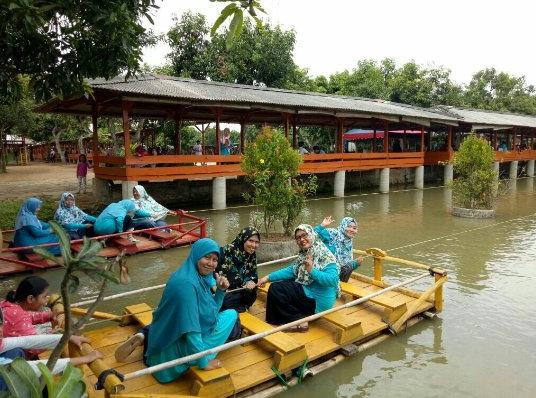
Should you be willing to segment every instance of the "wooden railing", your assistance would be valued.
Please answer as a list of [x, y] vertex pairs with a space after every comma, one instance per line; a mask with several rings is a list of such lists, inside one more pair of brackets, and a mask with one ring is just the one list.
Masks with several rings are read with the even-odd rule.
[[531, 160], [536, 159], [536, 150], [525, 149], [527, 150], [523, 150], [517, 151], [518, 150], [504, 151], [495, 151], [495, 161], [502, 162], [520, 161]]

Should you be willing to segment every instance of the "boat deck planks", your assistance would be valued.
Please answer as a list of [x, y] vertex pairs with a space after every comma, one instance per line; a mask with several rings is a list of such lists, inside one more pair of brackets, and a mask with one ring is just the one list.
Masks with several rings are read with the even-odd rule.
[[[361, 323], [363, 334], [357, 338], [356, 344], [386, 332], [388, 325], [383, 320], [385, 307], [367, 300], [367, 302], [338, 312], [335, 324], [327, 319], [319, 319], [311, 323], [307, 333], [284, 333], [283, 338], [275, 343], [290, 346], [304, 345], [309, 362], [336, 352], [342, 347], [336, 342], [337, 328], [336, 324], [355, 323], [356, 317]], [[274, 374], [271, 368], [274, 362], [274, 346], [266, 340], [235, 347], [221, 353], [218, 357], [222, 362], [224, 371], [229, 372], [236, 393], [249, 389], [274, 378]], [[113, 354], [117, 345], [125, 340], [138, 329], [139, 325], [131, 326], [109, 326], [85, 333], [92, 341], [92, 346], [103, 353], [105, 364], [124, 374], [144, 368], [141, 359], [141, 348], [137, 349], [131, 362], [117, 364]], [[120, 394], [137, 394], [142, 397], [148, 397], [152, 394], [191, 394], [195, 378], [191, 370], [178, 380], [168, 384], [160, 384], [152, 376], [148, 375], [124, 382], [126, 389]], [[261, 292], [257, 301], [244, 318], [250, 325], [252, 332], [257, 332], [265, 328], [265, 301], [266, 295]], [[396, 291], [385, 292], [385, 299], [397, 305], [402, 304], [409, 305], [417, 299]], [[365, 291], [369, 294], [381, 288], [351, 277], [349, 283]], [[150, 309], [145, 303], [128, 306], [127, 311], [134, 313]], [[433, 308], [433, 304], [426, 300], [416, 312], [420, 313]], [[141, 325], [150, 321], [151, 312], [144, 312], [139, 318]], [[343, 294], [336, 304], [339, 305], [354, 299], [351, 295]], [[96, 381], [96, 375], [87, 375], [88, 386]], [[104, 397], [103, 391], [92, 391], [91, 395], [97, 398]]]

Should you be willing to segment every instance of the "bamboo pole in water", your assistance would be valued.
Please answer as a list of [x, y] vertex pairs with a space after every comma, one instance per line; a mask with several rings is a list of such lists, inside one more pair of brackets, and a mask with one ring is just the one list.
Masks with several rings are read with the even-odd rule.
[[425, 277], [430, 276], [429, 274], [424, 274], [412, 278], [366, 296], [352, 301], [334, 308], [318, 313], [302, 319], [279, 326], [261, 333], [249, 336], [224, 344], [220, 346], [187, 356], [133, 372], [124, 375], [124, 380], [126, 381], [169, 368], [198, 359], [207, 355], [216, 353], [236, 346], [259, 340], [269, 335], [286, 330], [292, 327], [297, 326], [305, 322], [313, 321], [333, 312], [360, 304], [396, 288], [402, 286], [412, 283]]

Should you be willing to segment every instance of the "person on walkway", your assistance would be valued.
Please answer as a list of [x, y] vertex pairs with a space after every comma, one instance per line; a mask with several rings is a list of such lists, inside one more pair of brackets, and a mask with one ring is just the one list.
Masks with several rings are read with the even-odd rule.
[[221, 310], [234, 309], [240, 312], [244, 312], [253, 305], [257, 297], [257, 285], [258, 279], [256, 251], [260, 242], [260, 234], [257, 229], [250, 227], [245, 227], [237, 236], [232, 243], [226, 245], [220, 249], [220, 254], [216, 271], [220, 275], [226, 277], [230, 285], [228, 290], [243, 289], [235, 292], [230, 292], [226, 294], [222, 305]]
[[[151, 214], [143, 210], [137, 210], [136, 205], [133, 200], [127, 199], [108, 205], [100, 215], [98, 216], [94, 225], [94, 231], [96, 235], [105, 235], [123, 232], [130, 232], [134, 230], [134, 217], [150, 217]], [[130, 235], [127, 238], [134, 243], [138, 241]]]
[[96, 220], [96, 217], [89, 215], [76, 206], [75, 202], [75, 198], [73, 194], [69, 192], [64, 192], [60, 198], [59, 206], [54, 215], [55, 220], [65, 229], [66, 229], [72, 239], [80, 239], [86, 236], [91, 236], [93, 231], [93, 226]]
[[[339, 289], [339, 275], [340, 269], [335, 257], [331, 252], [322, 242], [320, 238], [310, 225], [302, 224], [295, 229], [294, 236], [299, 249], [299, 254], [294, 263], [283, 269], [273, 272], [259, 280], [258, 285], [262, 286], [268, 282], [275, 282], [270, 285], [268, 292], [266, 306], [266, 322], [277, 325], [285, 324], [328, 309], [334, 305]], [[301, 332], [308, 330], [308, 323], [304, 322], [291, 330]]]
[[[15, 232], [13, 240], [14, 247], [18, 247], [33, 246], [52, 243], [58, 243], [59, 239], [53, 232], [49, 224], [38, 219], [37, 214], [41, 207], [43, 202], [37, 198], [27, 198], [18, 212], [15, 223]], [[47, 247], [47, 250], [54, 255], [60, 255], [60, 246], [55, 246]]]
[[306, 149], [305, 144], [303, 141], [300, 141], [298, 144], [298, 150], [300, 154], [300, 155], [309, 154], [309, 151]]
[[85, 194], [87, 190], [87, 177], [88, 169], [91, 168], [90, 164], [88, 163], [87, 158], [85, 154], [80, 154], [77, 164], [77, 169], [76, 174], [78, 182], [78, 194], [83, 193]]
[[[40, 335], [16, 337], [3, 337], [3, 322], [1, 312], [0, 313], [0, 366], [4, 366], [10, 364], [16, 358], [24, 358], [24, 350], [53, 350], [59, 342], [62, 336], [61, 334]], [[98, 351], [92, 351], [82, 356], [71, 358], [59, 358], [52, 372], [54, 375], [62, 373], [70, 362], [74, 366], [78, 366], [84, 364], [88, 364], [104, 356]], [[70, 342], [80, 348], [83, 343], [90, 343], [89, 339], [83, 336], [78, 336], [74, 335], [69, 338]], [[38, 362], [46, 365], [47, 360], [36, 360], [27, 362], [38, 377], [42, 374], [37, 366]], [[4, 380], [0, 377], [0, 391], [6, 391], [8, 388]]]
[[[23, 279], [19, 284], [16, 290], [9, 291], [5, 299], [0, 304], [0, 310], [3, 315], [3, 336], [12, 337], [34, 335], [39, 333], [34, 325], [52, 322], [53, 326], [57, 325], [56, 318], [60, 313], [49, 311], [42, 311], [43, 307], [47, 304], [49, 293], [48, 291], [49, 285], [48, 281], [38, 276], [30, 276]], [[42, 351], [27, 351], [27, 359], [31, 359]]]
[[[213, 274], [217, 264], [220, 251], [218, 244], [213, 239], [203, 238], [194, 244], [188, 257], [181, 267], [171, 275], [165, 287], [161, 301], [154, 312], [152, 324], [130, 338], [116, 349], [115, 356], [118, 361], [124, 362], [137, 346], [144, 344], [144, 363], [148, 366], [153, 366], [196, 353], [221, 345], [228, 339], [237, 319], [237, 313], [234, 309], [219, 312], [229, 283], [224, 276], [216, 276], [217, 291], [213, 296], [211, 290], [214, 280]], [[197, 365], [200, 369], [211, 370], [221, 367], [221, 362], [216, 359], [216, 354], [211, 354], [194, 361], [156, 372], [152, 375], [161, 383], [167, 383], [177, 379], [191, 367]]]
[[133, 200], [136, 206], [136, 209], [144, 211], [150, 214], [148, 217], [137, 217], [133, 219], [135, 229], [142, 229], [168, 225], [164, 220], [168, 215], [177, 216], [176, 212], [168, 209], [160, 204], [146, 192], [145, 188], [140, 185], [136, 185], [133, 189]]
[[195, 145], [192, 148], [193, 154], [199, 156], [203, 154], [203, 149], [200, 140], [197, 140]]
[[353, 257], [353, 240], [357, 234], [358, 224], [354, 218], [348, 217], [344, 217], [337, 228], [325, 228], [334, 222], [331, 216], [327, 216], [322, 222], [314, 228], [316, 233], [319, 235], [323, 242], [335, 256], [340, 267], [340, 280], [344, 282], [348, 281], [353, 271], [357, 269], [362, 263], [363, 259], [360, 255], [356, 261]]

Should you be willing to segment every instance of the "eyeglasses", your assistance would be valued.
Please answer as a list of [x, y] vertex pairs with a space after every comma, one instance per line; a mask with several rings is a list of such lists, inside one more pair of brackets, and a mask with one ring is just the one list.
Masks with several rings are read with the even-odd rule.
[[304, 233], [306, 234], [295, 235], [295, 241], [298, 242], [302, 240], [302, 239], [306, 239], [308, 238], [308, 234]]

